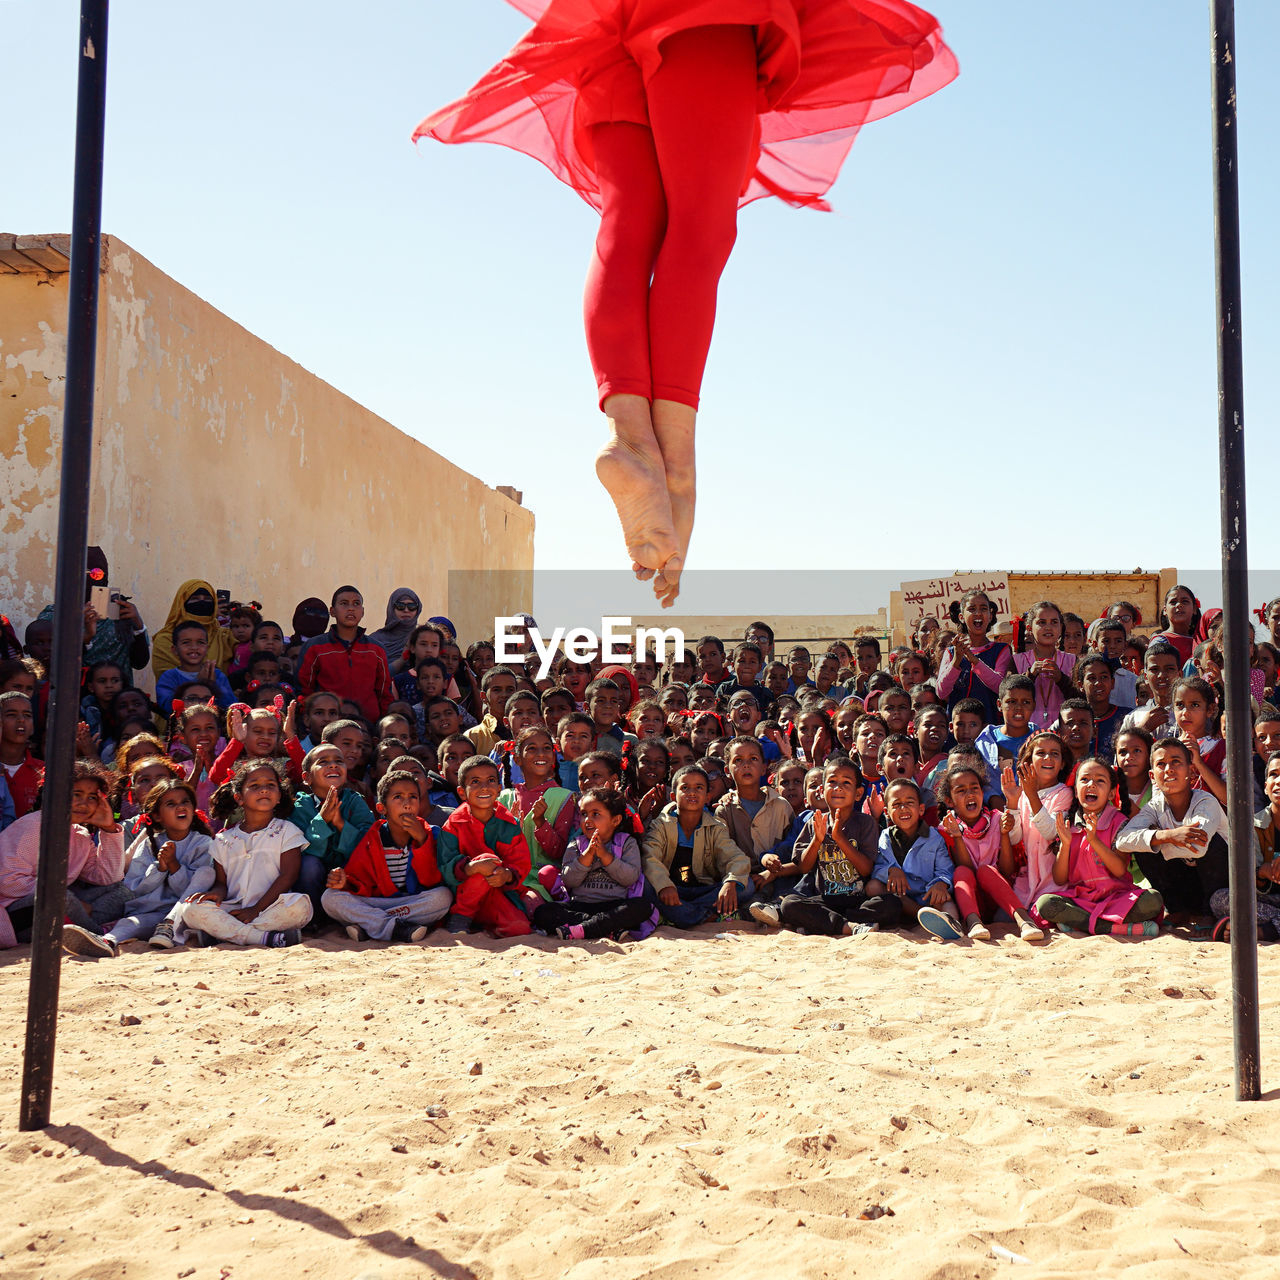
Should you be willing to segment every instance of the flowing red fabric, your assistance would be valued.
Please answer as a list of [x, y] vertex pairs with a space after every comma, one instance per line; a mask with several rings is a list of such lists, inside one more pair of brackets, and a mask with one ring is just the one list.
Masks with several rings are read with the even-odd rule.
[[505, 145], [536, 158], [598, 210], [603, 205], [591, 150], [590, 127], [601, 122], [647, 123], [643, 86], [662, 62], [661, 43], [671, 35], [694, 27], [739, 24], [755, 26], [758, 57], [758, 142], [739, 204], [773, 194], [796, 206], [827, 207], [822, 198], [834, 182], [861, 125], [907, 107], [943, 87], [958, 74], [958, 65], [934, 17], [906, 0], [506, 0], [536, 23], [515, 48], [464, 96], [423, 120], [413, 135], [451, 143], [483, 141]]

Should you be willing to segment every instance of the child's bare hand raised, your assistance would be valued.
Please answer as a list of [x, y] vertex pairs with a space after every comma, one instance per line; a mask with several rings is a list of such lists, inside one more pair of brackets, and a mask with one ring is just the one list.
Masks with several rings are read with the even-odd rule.
[[1022, 789], [1013, 766], [1006, 764], [1001, 771], [1001, 786], [1007, 805], [1016, 805], [1022, 794]]
[[296, 718], [298, 699], [295, 698], [290, 702], [283, 721], [283, 734], [285, 740], [297, 739]]
[[641, 798], [638, 808], [638, 815], [642, 823], [647, 824], [665, 805], [668, 801], [668, 795], [667, 788], [659, 784], [653, 787]]
[[1071, 834], [1064, 811], [1059, 811], [1054, 814], [1055, 827], [1058, 838], [1064, 845], [1068, 844], [1071, 838]]
[[345, 826], [345, 821], [341, 815], [340, 809], [341, 799], [338, 787], [332, 786], [326, 794], [318, 812], [319, 817], [337, 832], [341, 832]]
[[1007, 835], [1011, 835], [1015, 824], [1016, 815], [1014, 810], [1010, 809], [1006, 809], [1001, 812], [1000, 819], [1000, 828], [1003, 834]]
[[942, 820], [940, 827], [943, 833], [952, 841], [962, 837], [962, 832], [959, 820], [954, 811], [949, 811]]
[[829, 830], [828, 814], [820, 810], [815, 810], [811, 818], [813, 829], [813, 840], [818, 843], [824, 842]]
[[235, 704], [228, 713], [228, 726], [233, 739], [243, 744], [246, 740], [247, 730], [246, 714], [241, 704]]
[[160, 870], [167, 874], [173, 874], [181, 868], [177, 856], [176, 845], [174, 841], [168, 840], [161, 845], [157, 855], [157, 864]]
[[866, 800], [866, 809], [871, 816], [878, 821], [883, 815], [885, 811], [885, 805], [883, 793], [873, 790], [868, 793]]

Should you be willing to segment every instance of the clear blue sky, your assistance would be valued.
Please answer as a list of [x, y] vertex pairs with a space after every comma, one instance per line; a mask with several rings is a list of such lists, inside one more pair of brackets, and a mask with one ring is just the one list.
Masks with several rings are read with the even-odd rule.
[[[1219, 551], [1207, 4], [1146, 0], [1046, 5], [997, 0], [939, 0], [935, 8], [963, 67], [959, 80], [931, 100], [862, 132], [824, 216], [761, 201], [747, 209], [725, 282], [700, 423], [701, 495], [693, 568], [844, 569], [1188, 567], [1210, 599]], [[500, 0], [181, 4], [120, 0], [112, 8], [104, 226], [196, 292], [314, 372], [492, 484], [515, 484], [538, 517], [538, 566], [608, 568], [623, 558], [610, 507], [594, 483], [590, 460], [603, 431], [580, 329], [580, 293], [596, 215], [534, 162], [499, 148], [409, 144], [418, 118], [464, 89], [517, 39], [526, 22]], [[1280, 84], [1272, 74], [1280, 11], [1271, 0], [1238, 4], [1252, 563], [1269, 568], [1272, 480], [1280, 466], [1280, 249], [1277, 244]], [[69, 229], [77, 6], [69, 0], [0, 0], [0, 107], [9, 123], [0, 228], [23, 233]]]

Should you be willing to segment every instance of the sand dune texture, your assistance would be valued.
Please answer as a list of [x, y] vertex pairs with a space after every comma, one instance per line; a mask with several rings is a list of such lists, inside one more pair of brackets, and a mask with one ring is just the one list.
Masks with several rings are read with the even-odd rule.
[[[998, 933], [993, 944], [945, 944], [889, 934], [850, 943], [742, 928], [727, 934], [662, 932], [637, 945], [433, 941], [393, 948], [325, 939], [286, 951], [130, 951], [114, 961], [66, 961], [53, 1128], [33, 1135], [16, 1131], [27, 951], [0, 957], [4, 1106], [0, 1140], [0, 1274], [85, 1280], [454, 1277], [603, 1280], [643, 1277], [865, 1276], [955, 1280], [996, 1276], [1273, 1277], [1280, 1266], [1280, 1107], [1233, 1102], [1228, 948], [1167, 937], [1145, 942], [1057, 938], [1038, 951]], [[1280, 948], [1263, 949], [1264, 1061], [1280, 1030]]]

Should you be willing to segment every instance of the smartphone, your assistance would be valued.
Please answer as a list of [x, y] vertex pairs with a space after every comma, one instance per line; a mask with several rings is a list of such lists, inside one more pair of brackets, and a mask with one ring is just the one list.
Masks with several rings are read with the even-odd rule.
[[119, 592], [112, 593], [107, 586], [93, 586], [90, 590], [89, 603], [98, 615], [100, 620], [119, 619]]
[[229, 589], [216, 589], [216, 615], [219, 622], [225, 626], [229, 619], [231, 596]]

